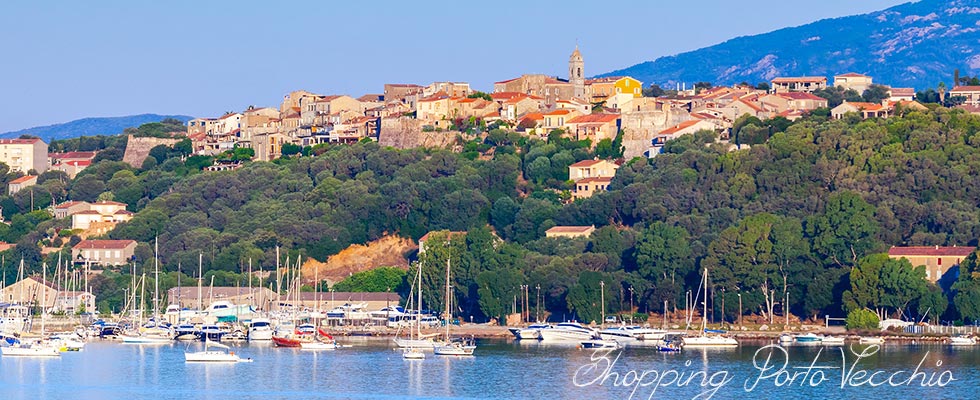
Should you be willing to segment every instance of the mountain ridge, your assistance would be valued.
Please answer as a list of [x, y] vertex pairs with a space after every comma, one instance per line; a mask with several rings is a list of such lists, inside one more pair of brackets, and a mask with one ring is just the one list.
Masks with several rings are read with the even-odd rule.
[[974, 50], [980, 42], [980, 0], [954, 0], [936, 1], [924, 0], [899, 5], [883, 10], [864, 14], [826, 19], [795, 27], [788, 27], [757, 35], [736, 37], [712, 46], [644, 62], [622, 69], [598, 75], [603, 76], [628, 75], [650, 84], [666, 85], [672, 88], [675, 84], [708, 81], [717, 84], [732, 84], [744, 81], [752, 83], [768, 81], [777, 76], [817, 75], [829, 77], [848, 72], [856, 72], [872, 76], [876, 83], [920, 89], [934, 87], [941, 81], [952, 87], [953, 70], [958, 68], [963, 76], [980, 74], [980, 54]]
[[32, 135], [47, 141], [54, 139], [64, 139], [82, 136], [99, 135], [114, 135], [121, 134], [126, 128], [137, 127], [145, 123], [158, 122], [168, 118], [172, 118], [185, 122], [194, 118], [186, 115], [164, 115], [148, 113], [142, 114], [114, 117], [92, 117], [79, 119], [62, 123], [28, 128], [19, 130], [0, 133], [0, 138], [14, 138], [24, 135]]

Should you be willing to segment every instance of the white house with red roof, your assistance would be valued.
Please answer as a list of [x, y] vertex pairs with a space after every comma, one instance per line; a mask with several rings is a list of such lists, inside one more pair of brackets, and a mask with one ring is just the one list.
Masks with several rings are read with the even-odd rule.
[[12, 195], [28, 187], [35, 185], [38, 177], [35, 175], [29, 175], [20, 177], [13, 180], [8, 183], [8, 194]]
[[569, 166], [569, 179], [576, 182], [583, 179], [602, 177], [610, 178], [614, 177], [619, 167], [616, 163], [606, 160], [594, 159], [592, 160], [585, 160], [574, 163]]
[[955, 86], [949, 93], [949, 97], [963, 97], [964, 101], [963, 104], [975, 106], [980, 106], [980, 86]]
[[105, 234], [114, 228], [116, 224], [131, 220], [134, 214], [126, 209], [127, 205], [123, 203], [108, 201], [102, 201], [89, 204], [87, 210], [78, 211], [71, 214], [72, 220], [72, 229], [82, 230], [84, 236]]

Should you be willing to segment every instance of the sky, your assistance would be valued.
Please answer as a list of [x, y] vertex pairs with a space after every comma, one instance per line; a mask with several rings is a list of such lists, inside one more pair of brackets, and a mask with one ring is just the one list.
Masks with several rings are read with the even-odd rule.
[[665, 56], [709, 46], [739, 36], [752, 35], [827, 18], [871, 12], [907, 2], [896, 0], [826, 0], [805, 3], [797, 0], [605, 1], [428, 1], [346, 0], [274, 1], [127, 0], [77, 1], [9, 0], [0, 9], [0, 132], [70, 121], [79, 118], [155, 113], [212, 117], [251, 106], [276, 106], [287, 92], [300, 89], [317, 93], [358, 95], [383, 92], [383, 83], [430, 83], [434, 81], [466, 81], [478, 90], [491, 91], [492, 83], [532, 72], [566, 77], [568, 54], [578, 45], [585, 60], [586, 75], [595, 75]]

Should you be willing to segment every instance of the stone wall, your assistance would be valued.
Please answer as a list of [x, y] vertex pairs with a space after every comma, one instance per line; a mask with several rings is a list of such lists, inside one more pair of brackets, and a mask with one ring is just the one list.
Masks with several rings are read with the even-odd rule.
[[151, 149], [161, 144], [171, 146], [178, 142], [181, 139], [174, 139], [147, 137], [136, 137], [129, 135], [127, 139], [127, 144], [123, 160], [125, 162], [136, 168], [141, 168], [143, 162], [149, 155]]
[[658, 133], [668, 128], [690, 119], [690, 114], [683, 112], [668, 112], [656, 110], [657, 111], [644, 111], [623, 113], [621, 117], [624, 134], [623, 143], [624, 149], [624, 158], [628, 159], [642, 155], [650, 147], [651, 141]]
[[456, 131], [428, 132], [422, 132], [423, 121], [410, 118], [383, 118], [381, 124], [381, 128], [378, 141], [381, 146], [388, 146], [402, 149], [406, 149], [420, 147], [447, 147], [456, 143], [456, 138], [462, 133]]

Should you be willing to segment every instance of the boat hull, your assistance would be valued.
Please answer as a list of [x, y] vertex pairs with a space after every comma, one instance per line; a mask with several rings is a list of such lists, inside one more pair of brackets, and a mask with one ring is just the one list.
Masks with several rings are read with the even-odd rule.
[[737, 347], [738, 343], [736, 339], [727, 337], [697, 336], [695, 337], [686, 337], [682, 339], [682, 342], [685, 347]]
[[449, 344], [451, 345], [438, 346], [434, 347], [434, 354], [438, 355], [453, 356], [472, 356], [477, 346], [469, 345], [457, 345]]
[[0, 353], [2, 356], [21, 357], [57, 357], [61, 355], [59, 349], [59, 348], [51, 346], [33, 345], [29, 345], [25, 346], [12, 346], [0, 348]]
[[233, 353], [229, 353], [218, 351], [203, 351], [199, 352], [185, 353], [185, 362], [202, 362], [225, 363], [236, 363], [240, 361], [240, 357]]
[[273, 336], [272, 339], [273, 343], [278, 347], [297, 348], [302, 348], [302, 341], [292, 338], [277, 337]]

